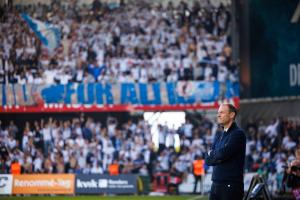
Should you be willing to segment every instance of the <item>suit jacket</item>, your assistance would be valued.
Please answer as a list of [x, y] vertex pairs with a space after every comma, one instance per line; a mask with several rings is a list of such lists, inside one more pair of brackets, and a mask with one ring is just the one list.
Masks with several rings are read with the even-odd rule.
[[212, 150], [206, 154], [206, 159], [205, 157], [206, 164], [213, 167], [212, 181], [218, 183], [243, 183], [243, 178], [245, 158], [246, 141], [246, 137], [244, 131], [237, 126], [235, 122], [234, 122], [227, 131], [228, 132], [223, 132], [216, 135], [212, 146]]

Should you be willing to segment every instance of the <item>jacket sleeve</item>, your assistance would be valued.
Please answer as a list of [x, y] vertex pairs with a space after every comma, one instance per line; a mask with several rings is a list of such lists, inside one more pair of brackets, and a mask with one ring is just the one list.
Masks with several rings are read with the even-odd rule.
[[216, 164], [218, 163], [213, 164], [210, 158], [210, 156], [212, 151], [216, 149], [215, 148], [216, 144], [219, 139], [221, 134], [219, 132], [215, 137], [210, 151], [208, 151], [205, 155], [205, 162], [208, 166], [212, 166]]
[[240, 130], [236, 130], [238, 131], [233, 132], [229, 139], [228, 143], [225, 144], [225, 146], [219, 149], [212, 149], [209, 154], [207, 152], [206, 159], [206, 164], [212, 166], [216, 165], [225, 161], [229, 159], [233, 156], [238, 152], [243, 149], [246, 142], [245, 134]]

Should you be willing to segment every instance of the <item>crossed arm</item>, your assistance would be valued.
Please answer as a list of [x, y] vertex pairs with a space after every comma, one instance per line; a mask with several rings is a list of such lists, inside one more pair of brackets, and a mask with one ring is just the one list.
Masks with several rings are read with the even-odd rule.
[[245, 144], [245, 135], [240, 131], [236, 131], [238, 132], [233, 132], [229, 139], [228, 143], [226, 143], [224, 147], [220, 148], [216, 148], [216, 143], [220, 138], [220, 136], [215, 138], [212, 148], [206, 155], [205, 161], [207, 165], [212, 166], [219, 164], [228, 160], [233, 156], [239, 151], [242, 149]]

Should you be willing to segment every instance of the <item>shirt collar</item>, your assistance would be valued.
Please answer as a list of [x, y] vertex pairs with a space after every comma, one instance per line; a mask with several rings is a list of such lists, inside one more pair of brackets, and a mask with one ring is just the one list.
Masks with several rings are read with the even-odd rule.
[[225, 133], [228, 132], [229, 128], [230, 130], [231, 128], [236, 126], [236, 124], [237, 123], [233, 122], [230, 127], [226, 129], [224, 127], [224, 131]]

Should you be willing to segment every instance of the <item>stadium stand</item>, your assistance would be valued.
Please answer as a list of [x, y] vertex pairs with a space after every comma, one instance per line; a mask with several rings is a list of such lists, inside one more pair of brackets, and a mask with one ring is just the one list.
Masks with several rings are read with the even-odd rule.
[[[188, 4], [183, 1], [176, 6], [171, 1], [164, 5], [158, 2], [154, 3], [150, 0], [141, 0], [128, 3], [122, 2], [114, 7], [96, 0], [90, 6], [78, 4], [74, 1], [67, 5], [57, 0], [53, 0], [50, 5], [40, 3], [13, 6], [0, 12], [0, 84], [42, 85], [104, 82], [117, 83], [132, 82], [139, 83], [164, 82], [195, 80], [200, 81], [238, 82], [239, 71], [232, 59], [230, 28], [231, 16], [228, 8], [222, 4], [216, 7], [206, 0], [201, 3]], [[158, 148], [154, 147], [150, 125], [142, 118], [121, 120], [109, 117], [104, 121], [82, 114], [78, 117], [69, 117], [62, 119], [53, 117], [27, 121], [24, 126], [16, 123], [17, 120], [12, 120], [8, 123], [0, 120], [0, 141], [8, 150], [10, 159], [2, 159], [0, 165], [0, 174], [11, 173], [15, 171], [27, 174], [45, 173], [100, 174], [136, 174], [150, 177], [155, 191], [169, 192], [167, 186], [171, 179], [170, 170], [176, 175], [175, 188], [178, 193], [178, 184], [185, 180], [188, 174], [193, 174], [193, 161], [209, 150], [215, 134], [222, 129], [210, 118], [203, 117], [196, 123], [188, 120], [178, 129], [171, 129], [162, 124], [158, 124], [159, 144]], [[282, 182], [285, 166], [295, 158], [295, 151], [300, 148], [299, 143], [300, 125], [299, 120], [284, 118], [276, 118], [267, 120], [256, 120], [248, 119], [244, 126], [247, 134], [246, 172], [256, 172], [266, 178], [271, 193], [282, 191]], [[61, 45], [53, 52], [48, 51], [20, 17], [20, 13], [26, 13], [33, 18], [57, 25], [61, 31]], [[180, 148], [174, 148], [176, 134], [180, 139]], [[212, 169], [205, 165], [205, 172], [210, 173]], [[257, 115], [256, 110], [252, 111]]]
[[[200, 124], [194, 125], [190, 123], [183, 124], [178, 130], [172, 130], [160, 124], [159, 135], [161, 141], [159, 149], [154, 149], [149, 126], [142, 118], [135, 122], [131, 120], [120, 125], [116, 119], [108, 118], [106, 123], [96, 121], [91, 117], [87, 117], [82, 114], [80, 117], [67, 120], [58, 120], [51, 118], [38, 121], [27, 121], [25, 127], [17, 127], [13, 121], [6, 125], [1, 123], [0, 137], [8, 148], [11, 157], [1, 169], [1, 173], [9, 173], [12, 160], [18, 160], [22, 167], [22, 173], [44, 173], [109, 174], [109, 165], [118, 163], [120, 174], [136, 174], [149, 176], [155, 179], [160, 177], [160, 174], [167, 174], [172, 167], [184, 178], [187, 173], [192, 173], [192, 164], [196, 156], [201, 155], [209, 149], [215, 134], [220, 130], [214, 122], [206, 118], [202, 119]], [[266, 177], [272, 192], [280, 191], [284, 170], [284, 166], [295, 158], [294, 153], [299, 147], [299, 140], [300, 126], [295, 121], [284, 119], [276, 119], [267, 123], [260, 121], [255, 122], [250, 119], [245, 127], [247, 134], [246, 172], [256, 172]], [[180, 151], [176, 151], [171, 143], [170, 147], [165, 146], [167, 138], [175, 133], [179, 134], [181, 141]], [[212, 170], [206, 167], [207, 172]]]
[[[217, 80], [223, 83], [227, 80], [238, 81], [238, 70], [231, 58], [232, 50], [230, 45], [229, 28], [231, 17], [228, 8], [222, 5], [215, 7], [208, 2], [199, 4], [196, 0], [192, 6], [182, 1], [176, 6], [170, 1], [165, 7], [160, 3], [155, 4], [150, 1], [134, 1], [128, 4], [122, 3], [117, 8], [112, 8], [95, 0], [91, 6], [80, 5], [76, 3], [65, 5], [58, 1], [54, 1], [49, 5], [39, 3], [14, 6], [12, 10], [6, 9], [1, 18], [0, 28], [2, 33], [0, 37], [0, 83], [36, 84], [49, 84], [75, 82], [83, 83], [90, 82], [144, 82], [190, 80]], [[33, 18], [60, 26], [62, 43], [54, 52], [49, 53], [21, 18], [19, 13], [26, 13]]]

